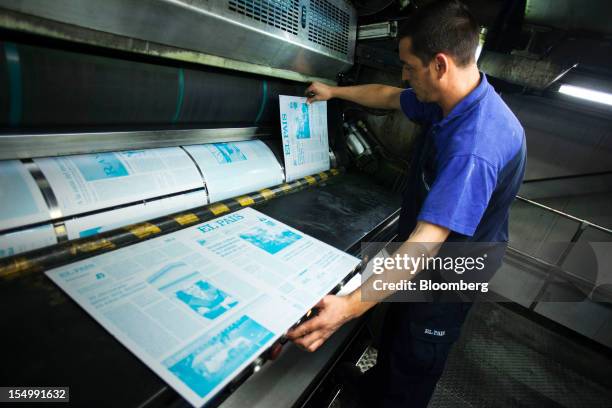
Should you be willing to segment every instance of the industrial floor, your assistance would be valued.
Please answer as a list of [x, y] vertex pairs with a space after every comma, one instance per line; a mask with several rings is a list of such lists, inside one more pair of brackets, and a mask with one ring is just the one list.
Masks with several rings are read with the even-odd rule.
[[[469, 317], [464, 326], [460, 340], [456, 344], [449, 358], [445, 372], [428, 407], [433, 408], [519, 407], [570, 407], [583, 408], [612, 407], [612, 351], [594, 346], [587, 346], [581, 339], [562, 335], [504, 306], [492, 303], [480, 303], [474, 305]], [[359, 367], [362, 371], [375, 362], [375, 350], [371, 349], [360, 360]], [[339, 403], [341, 407], [346, 408], [346, 404]]]

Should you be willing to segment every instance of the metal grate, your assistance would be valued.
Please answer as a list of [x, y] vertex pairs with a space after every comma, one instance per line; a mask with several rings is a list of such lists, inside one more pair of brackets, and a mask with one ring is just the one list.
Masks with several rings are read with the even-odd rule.
[[310, 17], [308, 26], [309, 28], [308, 39], [313, 42], [324, 46], [328, 48], [344, 54], [348, 53], [349, 33], [349, 14], [332, 4], [326, 0], [311, 0], [310, 5]]
[[298, 0], [229, 0], [229, 10], [246, 16], [254, 20], [259, 21], [269, 26], [275, 27], [289, 33], [296, 35], [298, 34], [299, 16], [299, 4]]
[[368, 346], [362, 355], [359, 359], [356, 364], [357, 368], [363, 373], [364, 373], [376, 365], [378, 352], [377, 349], [371, 346]]
[[567, 338], [496, 303], [483, 302], [474, 304], [462, 331], [462, 335], [451, 351], [445, 371], [434, 392], [428, 408], [474, 408], [558, 407], [579, 408], [586, 407], [609, 408], [612, 395], [611, 381], [608, 375], [611, 359], [574, 339]]

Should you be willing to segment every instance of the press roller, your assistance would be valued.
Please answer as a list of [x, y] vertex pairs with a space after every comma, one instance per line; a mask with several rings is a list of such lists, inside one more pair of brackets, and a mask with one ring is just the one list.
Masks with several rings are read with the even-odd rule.
[[[42, 273], [53, 268], [71, 265], [105, 252], [113, 260], [113, 252], [159, 236], [169, 236], [183, 229], [252, 205], [259, 211], [343, 251], [359, 254], [361, 242], [392, 237], [400, 198], [367, 175], [350, 168], [353, 151], [345, 146], [343, 106], [333, 101], [327, 104], [328, 167], [287, 180], [278, 96], [302, 96], [311, 80], [335, 83], [353, 63], [356, 34], [356, 11], [344, 0], [178, 1], [158, 0], [144, 3], [136, 1], [80, 2], [63, 0], [55, 2], [0, 1], [0, 257], [0, 290], [11, 306], [3, 316], [8, 354], [3, 357], [14, 381], [26, 384], [64, 383], [71, 385], [71, 401], [85, 404], [95, 393], [97, 402], [114, 405], [119, 394], [123, 404], [147, 406], [177, 402], [178, 395], [73, 303]], [[355, 335], [355, 325], [342, 331], [316, 359], [307, 359], [291, 346], [279, 364], [260, 367], [265, 355], [242, 373], [218, 397], [214, 404], [241, 405], [241, 401], [271, 400], [287, 406], [310, 397], [314, 380], [325, 373], [328, 362]], [[35, 331], [25, 334], [19, 322], [26, 315]], [[32, 361], [45, 361], [43, 369], [32, 370]], [[249, 373], [262, 370], [242, 385]], [[138, 377], [140, 387], [128, 386]]]

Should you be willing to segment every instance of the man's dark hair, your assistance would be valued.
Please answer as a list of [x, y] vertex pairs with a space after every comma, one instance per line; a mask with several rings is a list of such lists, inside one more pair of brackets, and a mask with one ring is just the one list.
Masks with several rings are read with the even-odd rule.
[[407, 20], [400, 26], [399, 39], [410, 37], [412, 41], [412, 51], [424, 64], [428, 64], [434, 58], [437, 53], [445, 53], [451, 55], [458, 66], [465, 66], [474, 60], [479, 41], [479, 27], [477, 21], [466, 6], [458, 0], [440, 0], [431, 2], [419, 9]]

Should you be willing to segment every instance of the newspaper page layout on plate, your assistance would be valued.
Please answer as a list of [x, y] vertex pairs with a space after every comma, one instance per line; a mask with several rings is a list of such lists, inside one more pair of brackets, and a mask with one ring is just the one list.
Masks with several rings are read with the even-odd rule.
[[57, 240], [54, 228], [50, 223], [45, 225], [39, 226], [0, 235], [0, 258], [7, 257], [32, 250], [56, 244]]
[[237, 196], [282, 183], [284, 179], [282, 169], [274, 154], [264, 142], [257, 140], [239, 142], [217, 143], [201, 145], [185, 146], [185, 150], [191, 155], [202, 171], [208, 191], [210, 202], [214, 202]]
[[283, 150], [285, 165], [286, 181], [289, 182], [305, 176], [330, 169], [327, 117], [327, 102], [323, 101], [307, 104], [305, 97], [279, 95], [281, 122], [281, 129], [283, 144]]
[[7, 161], [0, 161], [0, 230], [4, 230], [33, 223], [49, 220], [50, 214], [41, 192], [34, 179], [24, 165], [19, 160], [9, 160]]
[[43, 172], [56, 196], [64, 217], [80, 213], [165, 195], [204, 187], [202, 178], [190, 157], [180, 147], [164, 148], [90, 154], [38, 159], [34, 160]]
[[251, 208], [246, 209], [170, 234], [48, 271], [47, 275], [113, 335], [194, 406], [203, 405], [281, 336], [300, 318], [359, 264], [358, 259], [281, 223]]
[[147, 202], [87, 216], [70, 219], [65, 221], [66, 231], [69, 239], [74, 239], [87, 237], [131, 224], [154, 219], [158, 217], [201, 206], [206, 205], [208, 201], [206, 191], [200, 190], [161, 199], [153, 200]]

